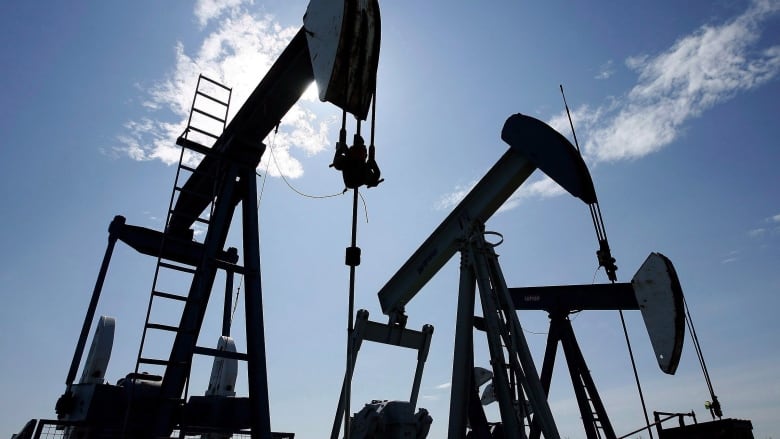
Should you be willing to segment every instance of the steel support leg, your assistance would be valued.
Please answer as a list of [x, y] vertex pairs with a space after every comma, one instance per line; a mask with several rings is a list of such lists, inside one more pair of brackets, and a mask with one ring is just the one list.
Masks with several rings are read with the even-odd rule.
[[[238, 165], [234, 164], [226, 169], [223, 184], [219, 191], [214, 211], [203, 244], [203, 257], [194, 274], [182, 315], [160, 389], [161, 405], [156, 414], [157, 418], [154, 431], [156, 437], [169, 435], [176, 421], [176, 406], [182, 395], [188, 377], [195, 348], [205, 315], [206, 309], [218, 268], [216, 262], [217, 253], [223, 249], [227, 237], [229, 226], [235, 210], [236, 204], [234, 197], [236, 190], [236, 181], [240, 169]], [[257, 234], [255, 221], [254, 226]]]
[[232, 296], [234, 276], [234, 272], [230, 271], [226, 271], [225, 275], [226, 279], [225, 290], [225, 297], [223, 307], [222, 336], [230, 336], [232, 321]]
[[488, 270], [483, 249], [472, 245], [471, 252], [471, 258], [479, 289], [485, 323], [485, 328], [494, 376], [493, 375], [494, 388], [499, 405], [504, 430], [504, 434], [507, 439], [526, 438], [525, 432], [514, 406], [514, 402], [510, 391], [503, 345], [498, 314], [499, 310], [495, 300], [495, 293], [493, 289], [496, 285]]
[[519, 376], [524, 391], [528, 396], [546, 439], [558, 439], [560, 436], [547, 401], [547, 396], [542, 387], [541, 382], [521, 326], [496, 254], [491, 246], [485, 242], [483, 236], [479, 235], [478, 243], [485, 249], [485, 260], [490, 269], [491, 280], [496, 293], [496, 298], [506, 317], [510, 332], [510, 341], [508, 342], [517, 353], [523, 373]]
[[248, 383], [249, 388], [252, 435], [252, 439], [271, 439], [270, 412], [268, 390], [261, 278], [260, 267], [259, 232], [257, 202], [257, 187], [254, 169], [243, 169], [241, 173], [241, 180], [244, 190], [242, 201], [243, 244], [246, 288], [245, 293]]
[[465, 438], [467, 423], [467, 411], [470, 394], [473, 372], [473, 320], [475, 304], [475, 290], [476, 280], [469, 261], [468, 249], [464, 249], [461, 253], [460, 278], [453, 363], [451, 388], [448, 439]]
[[[549, 395], [549, 391], [555, 362], [558, 345], [560, 338], [560, 329], [556, 319], [551, 315], [551, 320], [547, 340], [540, 378], [543, 389], [546, 395]], [[539, 439], [541, 434], [541, 429], [539, 423], [536, 419], [537, 414], [534, 414], [529, 435], [529, 439]]]
[[330, 437], [332, 439], [338, 439], [339, 433], [341, 429], [341, 423], [345, 416], [346, 395], [348, 387], [352, 380], [358, 352], [362, 345], [364, 328], [367, 322], [368, 318], [367, 312], [363, 311], [359, 311], [356, 317], [356, 321], [350, 336], [350, 342], [352, 345], [350, 350], [350, 360], [345, 372], [336, 413]]

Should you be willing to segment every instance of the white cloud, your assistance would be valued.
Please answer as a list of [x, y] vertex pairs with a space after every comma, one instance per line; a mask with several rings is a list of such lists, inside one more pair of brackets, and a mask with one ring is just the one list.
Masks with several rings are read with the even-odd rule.
[[237, 10], [243, 3], [252, 4], [252, 0], [197, 0], [195, 7], [195, 14], [198, 19], [201, 26], [205, 26], [212, 19], [217, 18], [225, 12], [225, 10]]
[[745, 13], [726, 23], [718, 26], [707, 25], [680, 39], [669, 49], [655, 56], [644, 55], [628, 58], [625, 63], [639, 74], [638, 83], [628, 92], [623, 101], [597, 109], [598, 116], [592, 117], [583, 134], [586, 155], [594, 161], [603, 162], [639, 158], [659, 150], [676, 139], [683, 124], [711, 107], [732, 97], [738, 92], [751, 89], [767, 82], [780, 72], [780, 46], [760, 48], [754, 47], [759, 39], [762, 21], [780, 9], [780, 3], [775, 0], [756, 0]]
[[451, 382], [447, 382], [436, 386], [436, 389], [447, 389], [451, 387]]
[[499, 210], [499, 212], [510, 210], [520, 205], [524, 199], [531, 198], [546, 198], [560, 195], [566, 193], [563, 188], [547, 176], [522, 186], [505, 202]]
[[[686, 122], [698, 116], [715, 105], [731, 98], [740, 92], [760, 86], [780, 74], [780, 45], [758, 47], [763, 21], [780, 10], [780, 0], [754, 0], [744, 13], [721, 25], [706, 25], [681, 38], [665, 51], [654, 55], [643, 54], [627, 58], [625, 64], [638, 73], [637, 83], [621, 99], [609, 98], [606, 103], [595, 107], [583, 105], [572, 111], [585, 159], [590, 165], [640, 158], [658, 151], [676, 140]], [[549, 196], [564, 192], [550, 181], [538, 181], [513, 195], [502, 209], [507, 210], [516, 206], [525, 198], [532, 196]], [[436, 204], [437, 209], [453, 206], [468, 193], [469, 188], [459, 187], [455, 191], [442, 197]], [[562, 112], [550, 119], [549, 124], [561, 133], [571, 133], [566, 113]], [[603, 65], [597, 78], [608, 77], [611, 63]], [[780, 223], [780, 214], [772, 218]]]
[[464, 186], [458, 185], [452, 192], [445, 194], [436, 202], [434, 206], [436, 210], [447, 210], [452, 208], [458, 204], [474, 187], [477, 183], [477, 179]]
[[721, 261], [722, 264], [726, 264], [737, 261], [740, 259], [740, 251], [738, 250], [733, 250], [728, 253]]
[[747, 232], [747, 234], [750, 238], [757, 239], [761, 242], [766, 242], [766, 238], [773, 239], [780, 236], [780, 214], [775, 215], [764, 218], [761, 222], [763, 225], [752, 229]]
[[599, 71], [595, 77], [595, 79], [608, 79], [614, 74], [613, 61], [609, 60], [601, 66], [600, 65]]
[[[543, 176], [542, 178], [522, 186], [513, 194], [509, 197], [505, 203], [499, 208], [498, 212], [512, 209], [518, 206], [524, 200], [528, 198], [545, 198], [559, 195], [565, 193], [565, 190], [547, 176]], [[465, 186], [457, 186], [454, 191], [443, 195], [435, 204], [435, 210], [448, 210], [456, 206], [473, 188], [478, 181], [475, 181]]]
[[[205, 35], [195, 53], [189, 53], [181, 42], [175, 45], [175, 65], [171, 73], [148, 90], [144, 107], [156, 114], [126, 124], [126, 132], [117, 137], [120, 144], [117, 150], [136, 160], [160, 160], [168, 164], [177, 163], [181, 149], [175, 145], [175, 140], [185, 129], [198, 77], [201, 74], [232, 87], [233, 91], [228, 119], [232, 118], [298, 30], [296, 27], [283, 27], [270, 16], [255, 16], [243, 6], [252, 2], [244, 0], [199, 0], [195, 8], [195, 14], [202, 23], [219, 18], [213, 30]], [[335, 119], [322, 119], [306, 105], [316, 100], [316, 89], [310, 87], [301, 101], [293, 107], [281, 121], [278, 133], [269, 135], [265, 143], [273, 147], [275, 164], [267, 169], [272, 176], [284, 175], [293, 178], [303, 176], [303, 167], [296, 155], [310, 156], [322, 152], [329, 143], [329, 127], [336, 123]], [[264, 154], [260, 167], [264, 170], [271, 159], [270, 154]], [[199, 158], [188, 154], [184, 160], [191, 164]]]

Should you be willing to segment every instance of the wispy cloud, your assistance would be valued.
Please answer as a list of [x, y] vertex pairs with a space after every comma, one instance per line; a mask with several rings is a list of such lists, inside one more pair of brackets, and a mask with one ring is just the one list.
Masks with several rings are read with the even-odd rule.
[[780, 9], [780, 2], [773, 0], [758, 0], [753, 2], [745, 13], [722, 25], [707, 25], [680, 39], [669, 49], [655, 56], [642, 55], [629, 58], [625, 63], [638, 73], [638, 82], [627, 94], [623, 100], [599, 109], [602, 114], [585, 126], [585, 153], [594, 161], [607, 162], [625, 159], [636, 159], [657, 151], [673, 142], [678, 136], [683, 124], [715, 105], [731, 98], [739, 92], [761, 86], [780, 72], [780, 46], [760, 48], [755, 46], [759, 39], [763, 22]]
[[452, 192], [445, 194], [436, 202], [434, 206], [436, 210], [446, 210], [450, 209], [459, 203], [474, 187], [477, 183], [477, 180], [474, 180], [468, 184], [456, 186]]
[[721, 261], [722, 264], [726, 264], [738, 261], [740, 259], [736, 256], [731, 256], [726, 258]]
[[[283, 27], [270, 16], [256, 16], [245, 7], [253, 2], [246, 0], [199, 0], [196, 4], [194, 14], [203, 26], [214, 20], [213, 30], [205, 34], [197, 50], [190, 53], [180, 41], [175, 46], [175, 64], [171, 73], [145, 90], [146, 99], [143, 104], [150, 114], [146, 117], [128, 122], [123, 133], [117, 139], [120, 145], [115, 149], [135, 160], [160, 160], [168, 164], [178, 162], [179, 150], [174, 141], [185, 129], [198, 77], [201, 73], [233, 88], [229, 120], [234, 115], [297, 31], [297, 27]], [[283, 175], [294, 178], [303, 175], [303, 166], [296, 157], [313, 155], [323, 151], [328, 143], [329, 128], [336, 120], [320, 118], [309, 106], [317, 97], [313, 84], [299, 103], [294, 106], [282, 120], [277, 134], [272, 134], [265, 142], [274, 148], [275, 165], [267, 167], [270, 154], [265, 154], [260, 166], [274, 176]]]
[[599, 70], [594, 79], [607, 79], [611, 77], [614, 73], [613, 60], [609, 60], [600, 66]]
[[499, 212], [512, 209], [520, 205], [524, 199], [533, 198], [546, 198], [560, 195], [566, 193], [564, 189], [547, 176], [541, 178], [523, 186], [510, 197], [499, 210]]
[[762, 238], [780, 236], [780, 213], [763, 219], [761, 222], [763, 225], [750, 230], [747, 233], [750, 238]]
[[[638, 159], [666, 147], [677, 139], [685, 123], [741, 92], [759, 87], [780, 73], [780, 45], [758, 47], [764, 22], [780, 10], [780, 0], [754, 0], [744, 13], [720, 25], [706, 25], [679, 39], [668, 49], [653, 55], [646, 54], [631, 57], [626, 60], [626, 65], [637, 73], [637, 83], [620, 98], [611, 98], [600, 106], [581, 105], [571, 112], [576, 123], [586, 161], [592, 164]], [[514, 195], [503, 209], [510, 209], [530, 195], [545, 196], [550, 194], [546, 183], [537, 182], [538, 186]], [[442, 197], [436, 207], [453, 205], [467, 193], [461, 187]], [[567, 133], [569, 129], [567, 115], [563, 112], [549, 119], [549, 124], [560, 132]], [[612, 64], [606, 63], [597, 77], [606, 77]]]
[[243, 4], [253, 4], [253, 0], [197, 0], [195, 7], [195, 14], [198, 19], [201, 26], [204, 26], [211, 20], [218, 17], [227, 10], [233, 10], [238, 8]]
[[[499, 212], [510, 210], [520, 205], [523, 200], [530, 198], [545, 198], [559, 195], [565, 193], [565, 190], [547, 176], [543, 177], [522, 186], [499, 208]], [[452, 208], [458, 204], [469, 192], [477, 184], [476, 180], [467, 185], [461, 186], [457, 186], [455, 190], [442, 196], [434, 205], [436, 210], [447, 210]]]
[[433, 394], [422, 394], [421, 397], [423, 400], [432, 401], [436, 401], [441, 399], [442, 395], [441, 391], [446, 390], [451, 388], [451, 382], [446, 382], [433, 387]]

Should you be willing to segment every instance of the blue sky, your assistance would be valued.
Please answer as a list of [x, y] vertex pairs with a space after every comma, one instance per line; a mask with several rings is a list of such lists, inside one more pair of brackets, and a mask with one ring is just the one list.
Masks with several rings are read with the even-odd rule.
[[[780, 1], [751, 1], [641, 1], [628, 4], [548, 2], [382, 2], [382, 40], [377, 95], [377, 158], [387, 182], [364, 193], [367, 211], [358, 228], [364, 263], [358, 268], [357, 305], [383, 321], [375, 293], [448, 213], [454, 203], [505, 151], [499, 132], [508, 115], [519, 112], [541, 118], [569, 136], [557, 85], [564, 84], [580, 140], [596, 186], [621, 281], [628, 281], [650, 251], [665, 253], [676, 265], [725, 416], [753, 420], [755, 438], [780, 437], [780, 348], [776, 315], [780, 302], [780, 188], [777, 115], [780, 90]], [[32, 417], [53, 417], [104, 248], [110, 219], [120, 213], [131, 223], [161, 229], [175, 169], [171, 164], [175, 138], [181, 131], [199, 72], [234, 86], [234, 102], [242, 102], [301, 23], [307, 2], [220, 0], [160, 3], [143, 0], [119, 5], [108, 3], [3, 2], [0, 7], [3, 94], [0, 121], [4, 158], [0, 163], [0, 201], [3, 206], [0, 330], [0, 383], [6, 394], [0, 407], [0, 436], [8, 437]], [[345, 196], [316, 201], [293, 193], [279, 176], [284, 175], [299, 190], [316, 196], [341, 192], [341, 177], [329, 168], [339, 112], [308, 94], [283, 122], [279, 135], [268, 140], [277, 162], [267, 153], [259, 169], [267, 178], [259, 208], [273, 428], [305, 438], [319, 437], [330, 428], [343, 372], [348, 272], [342, 257], [349, 240], [351, 199]], [[593, 283], [596, 242], [586, 208], [536, 174], [487, 225], [506, 237], [498, 252], [510, 286]], [[619, 436], [641, 426], [642, 420], [618, 316], [608, 311], [577, 315], [574, 328]], [[457, 285], [457, 262], [450, 262], [407, 307], [410, 328], [432, 323], [436, 328], [419, 403], [435, 418], [431, 437], [445, 436]], [[112, 383], [133, 369], [154, 262], [119, 246], [98, 312], [117, 317], [117, 337], [107, 377]], [[687, 342], [676, 377], [659, 372], [639, 314], [626, 314], [650, 411], [696, 411], [699, 419], [708, 419], [702, 403], [709, 397], [691, 345]], [[415, 357], [397, 349], [364, 345], [358, 360], [353, 410], [372, 399], [405, 399], [410, 389]], [[550, 401], [563, 437], [584, 437], [566, 371], [556, 369]], [[519, 314], [534, 355], [541, 360], [548, 318], [542, 312]], [[217, 343], [220, 307], [213, 303], [201, 344]], [[197, 360], [192, 394], [210, 371], [209, 361]], [[235, 330], [240, 350], [242, 322], [238, 317]]]

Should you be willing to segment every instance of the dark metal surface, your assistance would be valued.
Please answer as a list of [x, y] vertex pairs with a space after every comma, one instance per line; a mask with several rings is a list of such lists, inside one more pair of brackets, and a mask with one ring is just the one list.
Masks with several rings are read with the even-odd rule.
[[[174, 261], [184, 264], [195, 266], [199, 263], [203, 255], [203, 244], [189, 240], [182, 240], [171, 237], [164, 237], [163, 233], [155, 230], [123, 223], [117, 227], [117, 233], [118, 239], [139, 252], [144, 254]], [[233, 250], [225, 251], [219, 250], [217, 256], [219, 260], [231, 263], [237, 263], [239, 254]], [[165, 246], [161, 245], [165, 238]]]
[[245, 302], [245, 325], [247, 345], [247, 368], [252, 434], [253, 439], [271, 439], [271, 431], [266, 358], [261, 273], [257, 196], [257, 187], [254, 168], [244, 167], [241, 172], [241, 179], [243, 196], [242, 205], [242, 215], [244, 259], [247, 271], [244, 277], [246, 287], [244, 296]]
[[[376, 81], [376, 73], [378, 65], [381, 31], [379, 6], [377, 0], [365, 1], [362, 13], [357, 13], [358, 2], [345, 1], [346, 12], [344, 16], [345, 21], [342, 25], [342, 32], [331, 79], [327, 89], [326, 100], [355, 115], [362, 120], [366, 120]], [[354, 44], [361, 41], [368, 41], [371, 49], [367, 50], [362, 44]]]
[[751, 421], [747, 420], [731, 419], [724, 419], [714, 421], [688, 425], [665, 429], [658, 429], [660, 439], [754, 439], [752, 431], [753, 427]]
[[521, 114], [515, 114], [507, 120], [502, 131], [502, 139], [509, 144], [516, 148], [537, 167], [574, 196], [589, 204], [596, 202], [596, 196], [594, 186], [587, 167], [579, 153], [564, 136], [552, 129], [543, 122]]
[[544, 310], [550, 312], [568, 312], [580, 310], [638, 310], [639, 308], [631, 283], [617, 283], [613, 284], [592, 284], [510, 288], [510, 294], [517, 310]]

